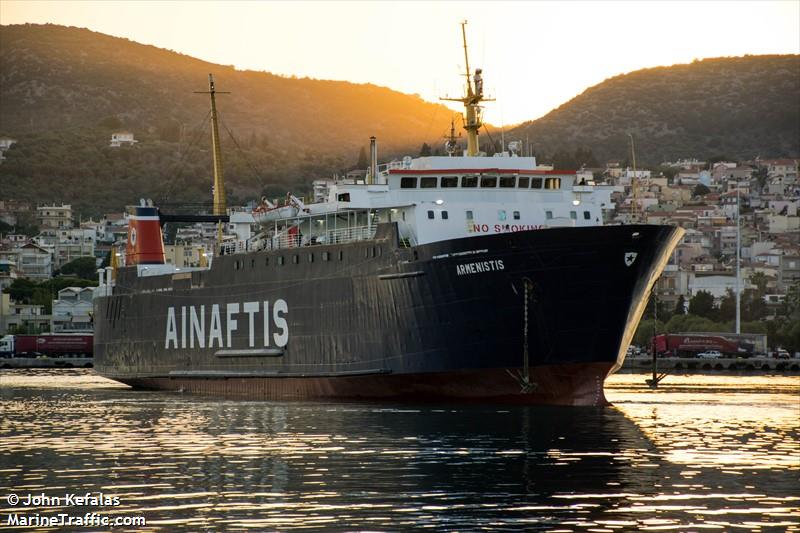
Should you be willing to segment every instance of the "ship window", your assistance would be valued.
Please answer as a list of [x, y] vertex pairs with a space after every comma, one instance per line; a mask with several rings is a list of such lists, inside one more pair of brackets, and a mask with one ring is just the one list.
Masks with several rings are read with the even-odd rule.
[[441, 217], [443, 220], [447, 220], [449, 216], [447, 211], [442, 211], [441, 216]]
[[292, 260], [293, 264], [299, 264], [299, 256], [295, 254], [295, 255], [292, 256]]
[[549, 220], [553, 218], [553, 212], [549, 210], [545, 212], [546, 216], [546, 220], [547, 218]]
[[372, 247], [371, 250], [371, 257], [374, 258], [376, 257], [376, 251], [375, 247]]
[[285, 261], [285, 259], [283, 256], [279, 256], [277, 259], [278, 265], [284, 265]]
[[461, 183], [462, 188], [473, 188], [477, 187], [478, 180], [477, 176], [463, 176]]
[[583, 214], [584, 219], [586, 220], [590, 220], [591, 216], [590, 212], [588, 211], [584, 211]]
[[313, 263], [314, 261], [314, 255], [313, 253], [309, 253], [308, 256], [308, 261], [309, 263]]
[[344, 202], [350, 202], [350, 193], [342, 193], [337, 195], [337, 201]]
[[269, 256], [265, 257], [265, 266], [268, 267], [269, 265], [269, 257], [267, 257]]
[[379, 246], [377, 249], [377, 252], [379, 257], [382, 256], [382, 247]]
[[255, 259], [251, 259], [251, 268], [255, 268]]
[[545, 189], [549, 189], [553, 190], [556, 189], [560, 189], [561, 183], [561, 178], [546, 178], [545, 181]]
[[443, 188], [454, 188], [458, 186], [458, 176], [451, 176], [449, 177], [442, 177], [441, 179], [440, 186]]
[[436, 188], [437, 186], [437, 179], [439, 178], [433, 177], [422, 177], [420, 180], [420, 188]]
[[428, 220], [429, 219], [434, 219], [434, 212], [432, 210], [428, 210], [427, 213]]
[[513, 219], [516, 220], [520, 220], [520, 212], [518, 211], [514, 211], [513, 214]]
[[499, 181], [499, 186], [502, 188], [514, 188], [516, 184], [516, 178], [514, 177], [501, 177]]
[[473, 211], [471, 210], [467, 210], [466, 212], [466, 216], [467, 220], [473, 220], [474, 216], [473, 215]]
[[505, 221], [507, 217], [506, 211], [504, 210], [498, 210], [498, 220], [503, 221]]
[[338, 253], [338, 260], [341, 261], [343, 260], [343, 251], [340, 250]]
[[534, 189], [541, 189], [542, 187], [542, 178], [531, 178], [531, 188]]
[[405, 211], [402, 211], [402, 220], [405, 221], [406, 219], [406, 215]]
[[482, 177], [480, 186], [483, 188], [495, 188], [497, 185], [497, 178], [495, 177]]
[[570, 211], [570, 219], [575, 220], [577, 219], [577, 215], [576, 211]]
[[364, 256], [365, 258], [369, 258], [369, 250], [368, 248], [364, 248]]
[[401, 178], [401, 189], [411, 189], [416, 188], [417, 184], [417, 178], [415, 177], [405, 177]]
[[518, 180], [518, 188], [523, 188], [528, 189], [529, 185], [530, 178], [526, 177], [519, 177]]
[[322, 252], [322, 261], [329, 261], [330, 259], [330, 253], [326, 251], [324, 252]]

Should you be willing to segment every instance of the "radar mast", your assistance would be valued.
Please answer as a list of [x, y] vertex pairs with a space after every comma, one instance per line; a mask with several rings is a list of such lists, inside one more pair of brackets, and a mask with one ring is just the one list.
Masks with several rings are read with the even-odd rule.
[[482, 108], [479, 104], [483, 101], [493, 101], [493, 99], [483, 98], [483, 82], [481, 69], [476, 69], [474, 75], [470, 74], [465, 25], [466, 27], [467, 21], [461, 23], [463, 45], [465, 58], [466, 94], [461, 98], [442, 98], [440, 100], [461, 102], [465, 106], [464, 127], [467, 133], [467, 145], [466, 156], [479, 156], [478, 131], [483, 124], [481, 118]]

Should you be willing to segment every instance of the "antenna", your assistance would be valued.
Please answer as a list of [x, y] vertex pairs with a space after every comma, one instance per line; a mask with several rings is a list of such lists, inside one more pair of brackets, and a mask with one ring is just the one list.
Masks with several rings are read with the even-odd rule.
[[[449, 136], [445, 136], [446, 141], [445, 144], [445, 149], [449, 156], [452, 157], [456, 151], [457, 147], [457, 138], [455, 132], [454, 120], [455, 119], [451, 118], [451, 123], [450, 132]], [[460, 134], [457, 136], [460, 137]]]

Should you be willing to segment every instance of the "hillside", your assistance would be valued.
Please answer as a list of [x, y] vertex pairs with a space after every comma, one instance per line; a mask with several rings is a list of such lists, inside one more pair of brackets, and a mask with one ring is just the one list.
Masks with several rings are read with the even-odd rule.
[[[230, 191], [241, 196], [258, 196], [265, 186], [306, 181], [352, 165], [372, 134], [378, 137], [382, 154], [417, 151], [425, 135], [435, 139], [448, 129], [451, 112], [443, 106], [375, 85], [282, 77], [263, 72], [239, 71], [229, 66], [216, 65], [181, 54], [86, 30], [54, 25], [0, 26], [0, 134], [19, 140], [0, 167], [1, 195], [41, 201], [52, 191], [53, 200], [72, 202], [85, 209], [92, 202], [109, 208], [144, 195], [157, 196], [170, 181], [179, 199], [204, 200], [210, 187], [208, 152], [208, 136], [201, 136], [192, 154], [178, 163], [209, 110], [208, 96], [192, 92], [208, 90], [208, 73], [215, 75], [217, 90], [231, 92], [217, 97], [224, 126], [226, 165]], [[139, 144], [127, 153], [107, 148], [111, 131], [134, 131]], [[177, 172], [191, 176], [180, 187], [174, 187]], [[225, 132], [228, 127], [244, 150], [241, 154]], [[67, 185], [53, 190], [53, 181]], [[197, 193], [187, 197], [184, 188]]]
[[[209, 96], [193, 92], [207, 90], [207, 74], [214, 73], [218, 90], [231, 92], [219, 96], [227, 190], [232, 202], [307, 190], [310, 181], [354, 166], [370, 135], [378, 136], [381, 158], [416, 153], [424, 141], [437, 147], [440, 136], [449, 129], [450, 109], [375, 85], [282, 77], [263, 72], [240, 71], [170, 51], [78, 28], [49, 25], [0, 26], [0, 134], [17, 140], [0, 167], [0, 199], [71, 203], [84, 215], [97, 215], [150, 196], [161, 204], [210, 202], [210, 135], [202, 120], [208, 115]], [[539, 158], [565, 167], [592, 152], [598, 161], [629, 157], [628, 132], [635, 136], [638, 162], [648, 165], [679, 157], [775, 157], [800, 155], [800, 56], [749, 56], [741, 58], [707, 59], [690, 64], [647, 69], [614, 77], [591, 88], [542, 118], [507, 130], [505, 140], [528, 139]], [[139, 142], [134, 148], [109, 148], [112, 131], [131, 130]]]
[[635, 137], [637, 159], [650, 164], [689, 156], [705, 157], [723, 154], [730, 158], [797, 156], [800, 152], [800, 55], [773, 55], [707, 59], [683, 65], [645, 69], [614, 77], [590, 88], [540, 119], [519, 125], [506, 134], [507, 138], [529, 139], [536, 153], [551, 154], [559, 150], [571, 151], [578, 147], [590, 148], [601, 161], [610, 158], [626, 159], [630, 154], [628, 132]]

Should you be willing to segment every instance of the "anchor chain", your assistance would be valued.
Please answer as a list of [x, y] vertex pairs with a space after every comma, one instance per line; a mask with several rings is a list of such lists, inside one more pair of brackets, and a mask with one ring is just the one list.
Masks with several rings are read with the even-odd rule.
[[527, 394], [535, 391], [538, 385], [530, 380], [529, 351], [529, 343], [528, 339], [529, 327], [529, 307], [530, 295], [532, 291], [532, 282], [525, 277], [524, 284], [523, 321], [523, 369], [514, 373], [506, 368], [507, 373], [513, 377], [517, 381], [520, 386], [522, 394]]

